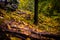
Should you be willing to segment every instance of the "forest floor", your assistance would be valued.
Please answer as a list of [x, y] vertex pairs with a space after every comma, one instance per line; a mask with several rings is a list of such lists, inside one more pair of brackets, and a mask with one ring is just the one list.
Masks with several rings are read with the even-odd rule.
[[[22, 11], [24, 10], [17, 10], [13, 12], [11, 12], [3, 10], [1, 12], [1, 8], [0, 11], [0, 24], [4, 23], [3, 22], [7, 24], [9, 30], [10, 28], [11, 30], [12, 26], [14, 27], [21, 28], [21, 31], [19, 31], [25, 34], [28, 35], [32, 34], [28, 31], [25, 31], [27, 30], [31, 30], [37, 32], [48, 32], [44, 29], [45, 30], [42, 30], [37, 26], [33, 24], [33, 20], [34, 22], [33, 18], [34, 14], [33, 13], [29, 11], [24, 11], [26, 10]], [[13, 37], [10, 39], [15, 40], [17, 40], [17, 38]], [[54, 34], [58, 32], [53, 31], [55, 32], [51, 32], [49, 31], [51, 30], [47, 31]], [[39, 25], [41, 25], [40, 22]], [[30, 38], [26, 39], [28, 40]], [[15, 30], [14, 28], [13, 30]], [[24, 30], [25, 28], [26, 30]], [[56, 30], [55, 28], [54, 30]], [[22, 31], [23, 31], [24, 32], [22, 32]], [[20, 39], [18, 39], [18, 40], [19, 40]]]

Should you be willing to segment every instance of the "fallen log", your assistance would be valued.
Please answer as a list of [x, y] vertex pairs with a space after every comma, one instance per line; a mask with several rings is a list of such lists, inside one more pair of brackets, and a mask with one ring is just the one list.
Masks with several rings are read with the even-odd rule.
[[[12, 30], [13, 31], [5, 29], [3, 32], [10, 34], [16, 37], [21, 38], [24, 40], [27, 38], [35, 39], [36, 40], [40, 40], [42, 38], [40, 37], [52, 38], [56, 40], [59, 40], [60, 39], [60, 35], [51, 34], [42, 32], [43, 33], [38, 33], [32, 32], [32, 34], [30, 35], [23, 34], [19, 32], [15, 32]], [[34, 37], [37, 36], [39, 37]], [[32, 36], [33, 35], [35, 36]]]
[[[57, 34], [52, 34], [48, 32], [36, 32], [36, 31], [33, 31], [33, 29], [31, 30], [27, 28], [24, 28], [22, 29], [22, 28], [16, 27], [16, 24], [15, 27], [12, 27], [8, 25], [8, 27], [6, 23], [3, 23], [2, 25], [0, 25], [0, 29], [1, 29], [1, 31], [3, 31], [4, 33], [7, 33], [19, 38], [22, 38], [23, 40], [25, 40], [26, 38], [31, 38], [33, 40], [34, 38], [35, 40], [41, 40], [42, 39], [43, 40], [45, 36], [45, 40], [47, 39], [48, 40], [47, 38], [53, 38], [53, 39], [58, 40], [60, 39], [60, 35], [57, 35]], [[28, 31], [28, 36], [26, 32]], [[21, 32], [21, 30], [24, 30]], [[9, 23], [8, 23], [9, 24]], [[12, 24], [11, 25], [12, 25]], [[14, 26], [14, 25], [13, 25]], [[8, 28], [9, 27], [9, 28]], [[29, 34], [30, 33], [30, 34]]]
[[37, 35], [38, 35], [48, 38], [52, 38], [58, 40], [60, 39], [60, 35], [56, 34], [52, 34], [48, 32], [41, 32], [37, 33], [35, 32], [31, 32], [33, 33]]
[[24, 40], [27, 38], [35, 39], [36, 40], [41, 40], [39, 38], [35, 38], [31, 36], [23, 34], [19, 32], [15, 32], [7, 30], [6, 30], [2, 32], [9, 34], [10, 34], [16, 37], [21, 38]]

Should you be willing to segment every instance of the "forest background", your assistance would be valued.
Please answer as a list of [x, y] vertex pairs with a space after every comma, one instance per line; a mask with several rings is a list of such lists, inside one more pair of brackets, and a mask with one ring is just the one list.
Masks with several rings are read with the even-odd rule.
[[[60, 31], [60, 24], [59, 26], [60, 22], [60, 5], [58, 4], [60, 4], [59, 0], [38, 0], [38, 18], [39, 22], [38, 23], [38, 27], [43, 30], [52, 31], [53, 32]], [[35, 6], [34, 1], [36, 0], [20, 0], [19, 10], [20, 9], [26, 10], [32, 12], [32, 14], [30, 15], [34, 15], [34, 4]], [[33, 20], [32, 18], [30, 21], [33, 22]], [[32, 17], [33, 16], [31, 16], [31, 17]], [[54, 30], [53, 31], [53, 29], [54, 29]], [[31, 20], [32, 20], [32, 21], [31, 21]]]

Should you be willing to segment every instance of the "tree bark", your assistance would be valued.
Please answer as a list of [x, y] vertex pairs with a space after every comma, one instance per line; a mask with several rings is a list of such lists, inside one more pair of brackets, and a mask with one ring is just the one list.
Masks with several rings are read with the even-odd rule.
[[35, 0], [35, 7], [34, 11], [35, 9], [34, 14], [34, 24], [37, 25], [38, 23], [38, 0]]

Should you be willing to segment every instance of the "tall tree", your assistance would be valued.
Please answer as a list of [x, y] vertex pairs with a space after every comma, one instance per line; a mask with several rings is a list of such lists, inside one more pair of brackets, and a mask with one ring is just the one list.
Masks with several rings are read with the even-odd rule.
[[37, 25], [38, 23], [38, 0], [35, 0], [35, 4], [34, 8], [35, 6], [34, 17], [34, 24]]

